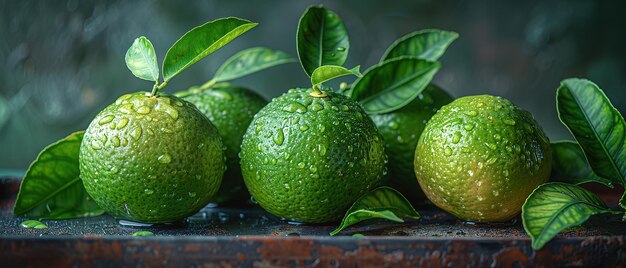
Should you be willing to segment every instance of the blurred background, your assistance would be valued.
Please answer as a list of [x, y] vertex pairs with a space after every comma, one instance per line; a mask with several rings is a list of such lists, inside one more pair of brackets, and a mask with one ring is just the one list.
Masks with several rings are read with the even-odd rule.
[[[555, 110], [555, 92], [560, 80], [570, 77], [586, 77], [597, 83], [622, 113], [626, 112], [626, 1], [560, 0], [538, 1], [460, 1], [438, 0], [376, 1], [276, 1], [155, 1], [151, 0], [129, 1], [66, 1], [0, 0], [0, 175], [20, 175], [45, 146], [75, 131], [85, 129], [96, 113], [124, 93], [151, 89], [151, 83], [137, 79], [127, 70], [124, 60], [125, 52], [137, 36], [145, 35], [153, 42], [161, 63], [168, 48], [188, 29], [220, 17], [235, 16], [261, 23], [257, 27], [174, 78], [164, 91], [172, 92], [206, 82], [224, 60], [238, 51], [253, 46], [264, 46], [285, 51], [296, 57], [295, 36], [298, 19], [308, 5], [321, 3], [338, 13], [343, 19], [350, 33], [350, 54], [346, 66], [361, 65], [363, 70], [376, 63], [393, 40], [412, 31], [427, 28], [440, 28], [458, 32], [460, 37], [442, 58], [443, 67], [434, 81], [456, 97], [485, 93], [502, 96], [532, 112], [552, 140], [572, 138], [558, 119]], [[309, 85], [307, 77], [298, 63], [281, 66], [234, 81], [234, 83], [248, 87], [269, 99], [292, 87]]]

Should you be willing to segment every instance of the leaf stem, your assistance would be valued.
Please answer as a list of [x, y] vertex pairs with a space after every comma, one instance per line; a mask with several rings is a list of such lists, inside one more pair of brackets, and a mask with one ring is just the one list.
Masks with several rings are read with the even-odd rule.
[[313, 91], [309, 95], [313, 97], [320, 98], [328, 97], [327, 96], [327, 94], [323, 91], [319, 89], [318, 85], [313, 85], [312, 87]]
[[151, 92], [151, 96], [156, 96], [157, 92], [167, 85], [168, 83], [168, 81], [164, 81], [163, 83], [159, 84], [158, 85], [158, 80], [153, 87], [152, 91]]
[[210, 88], [218, 82], [214, 79], [212, 79], [208, 81], [202, 85], [197, 89], [200, 91], [202, 91], [206, 89]]

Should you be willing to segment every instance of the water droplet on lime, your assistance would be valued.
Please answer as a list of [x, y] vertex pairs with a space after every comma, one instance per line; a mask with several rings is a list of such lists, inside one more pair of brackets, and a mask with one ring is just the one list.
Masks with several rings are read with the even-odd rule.
[[318, 149], [319, 153], [321, 156], [325, 156], [327, 151], [326, 147], [322, 144], [318, 144]]
[[457, 131], [456, 133], [455, 131], [452, 141], [455, 145], [456, 144], [459, 142], [462, 136], [462, 134], [461, 133]]
[[323, 105], [319, 104], [320, 103], [315, 103], [311, 105], [311, 110], [316, 112], [322, 110], [324, 108]]
[[161, 155], [156, 159], [161, 163], [162, 163], [166, 164], [171, 162], [171, 157], [170, 155], [166, 153], [166, 154]]
[[517, 123], [514, 120], [510, 119], [507, 119], [503, 120], [503, 123], [510, 126], [513, 126]]
[[307, 108], [303, 105], [301, 103], [295, 102], [291, 102], [282, 108], [284, 109], [282, 110], [292, 113], [296, 112], [299, 113], [305, 113], [307, 110]]
[[113, 136], [111, 139], [111, 144], [112, 142], [113, 146], [118, 147], [120, 146], [120, 140], [117, 136]]
[[101, 149], [103, 146], [102, 142], [101, 142], [97, 140], [93, 140], [95, 141], [91, 141], [90, 146], [91, 144], [92, 149], [97, 150]]
[[396, 130], [399, 128], [399, 124], [397, 122], [393, 121], [389, 124], [389, 126], [390, 128]]
[[122, 118], [117, 122], [116, 127], [119, 130], [123, 128], [128, 124], [129, 120], [126, 118]]
[[143, 115], [150, 113], [151, 109], [147, 106], [141, 106], [136, 109], [136, 112], [140, 114], [145, 114]]
[[325, 126], [321, 124], [320, 125], [319, 123], [318, 128], [321, 134], [322, 133], [325, 131]]
[[167, 107], [163, 109], [164, 112], [170, 116], [173, 120], [177, 120], [179, 116], [179, 115], [178, 111], [170, 106], [165, 106]]
[[466, 111], [465, 114], [472, 117], [476, 116], [478, 113], [476, 111], [472, 110], [468, 111]]
[[112, 115], [108, 115], [106, 116], [105, 116], [101, 119], [99, 120], [98, 124], [100, 125], [104, 125], [111, 122], [114, 118], [114, 116]]
[[284, 136], [283, 129], [279, 129], [275, 134], [273, 138], [274, 143], [279, 146], [283, 144], [284, 140]]

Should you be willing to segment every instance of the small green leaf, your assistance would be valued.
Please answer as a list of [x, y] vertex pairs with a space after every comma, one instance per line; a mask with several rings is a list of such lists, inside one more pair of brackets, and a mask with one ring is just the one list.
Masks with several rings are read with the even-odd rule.
[[562, 81], [560, 86], [557, 90], [557, 110], [559, 118], [568, 128], [582, 148], [594, 172], [599, 176], [624, 185], [626, 184], [626, 123], [618, 110], [614, 107], [601, 89], [590, 80], [571, 78]]
[[442, 56], [449, 45], [458, 38], [459, 34], [455, 32], [433, 29], [426, 29], [408, 34], [395, 41], [386, 51], [381, 59], [381, 62], [403, 56], [410, 56], [421, 59], [432, 61], [436, 61]]
[[373, 190], [359, 198], [346, 213], [339, 227], [330, 233], [330, 235], [335, 235], [347, 227], [362, 221], [375, 218], [382, 218], [397, 222], [404, 222], [403, 218], [408, 218], [419, 219], [420, 217], [419, 213], [413, 208], [409, 201], [396, 190], [389, 187], [384, 186]]
[[278, 65], [287, 63], [296, 62], [297, 60], [284, 52], [261, 47], [257, 47], [251, 48], [239, 52], [224, 62], [217, 71], [213, 80], [220, 82], [226, 81], [241, 77], [268, 68]]
[[48, 227], [48, 226], [41, 222], [36, 220], [27, 220], [20, 223], [21, 228], [22, 227], [28, 229], [47, 229]]
[[582, 224], [592, 215], [604, 213], [614, 213], [604, 203], [600, 198], [591, 192], [581, 187], [569, 184], [556, 182], [543, 184], [536, 188], [526, 200], [522, 208], [522, 220], [524, 228], [532, 240], [532, 248], [536, 250], [541, 248], [563, 229]]
[[153, 81], [158, 81], [159, 77], [159, 72], [156, 54], [152, 44], [146, 37], [142, 36], [135, 39], [135, 40], [125, 55], [125, 62], [130, 71], [137, 77], [144, 80]]
[[[619, 205], [624, 209], [626, 210], [626, 191], [624, 191], [622, 196], [619, 201]], [[626, 214], [625, 212], [625, 216], [626, 218]]]
[[329, 65], [324, 66], [320, 66], [314, 70], [311, 76], [311, 81], [312, 85], [318, 85], [328, 81], [342, 76], [349, 75], [354, 75], [358, 77], [362, 76], [359, 70], [361, 66], [357, 66], [351, 69], [348, 69], [341, 66]]
[[234, 39], [257, 25], [247, 20], [232, 17], [215, 20], [194, 28], [185, 34], [168, 50], [163, 63], [163, 75], [165, 82], [169, 81], [180, 72], [228, 43]]
[[132, 236], [155, 236], [153, 235], [155, 234], [150, 231], [138, 231], [134, 233], [133, 232]]
[[383, 62], [370, 68], [353, 84], [352, 91], [352, 98], [360, 102], [368, 113], [375, 114], [390, 112], [400, 108], [409, 103], [422, 92], [431, 81], [441, 66], [440, 62], [432, 62], [410, 57], [402, 57]]
[[72, 134], [50, 145], [44, 149], [30, 166], [25, 175], [19, 190], [13, 212], [17, 216], [47, 219], [64, 219], [99, 215], [105, 213], [88, 195], [79, 176], [79, 150], [84, 131]]
[[343, 65], [348, 56], [349, 44], [348, 34], [343, 22], [335, 13], [320, 6], [313, 6], [308, 8], [299, 20], [296, 42], [298, 55], [302, 66], [307, 74], [311, 76], [314, 70], [320, 66], [329, 65]]
[[595, 182], [603, 184], [612, 188], [613, 186], [611, 181], [607, 179], [598, 176], [594, 173], [585, 157], [584, 153], [578, 144], [574, 141], [559, 141], [551, 143], [552, 155], [552, 172], [551, 176], [552, 181], [569, 183], [577, 185], [590, 182]]

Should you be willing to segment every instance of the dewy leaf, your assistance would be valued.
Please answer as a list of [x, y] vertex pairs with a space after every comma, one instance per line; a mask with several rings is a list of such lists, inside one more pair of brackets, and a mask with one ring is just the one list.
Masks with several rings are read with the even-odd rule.
[[227, 60], [220, 66], [215, 75], [214, 80], [217, 82], [221, 82], [231, 80], [237, 78], [268, 68], [278, 65], [287, 63], [296, 62], [297, 60], [284, 52], [262, 47], [257, 47], [251, 48], [239, 52]]
[[575, 141], [558, 141], [551, 143], [552, 155], [552, 172], [550, 177], [552, 181], [569, 183], [577, 185], [590, 182], [597, 182], [608, 186], [612, 188], [613, 186], [611, 181], [596, 175], [591, 168], [580, 146]]
[[230, 17], [228, 18], [223, 18], [212, 21], [197, 27], [184, 34], [168, 51], [163, 62], [163, 75], [165, 83], [186, 68], [225, 45], [240, 35], [246, 32], [258, 24], [242, 19]]
[[435, 61], [442, 56], [449, 45], [458, 38], [459, 34], [455, 32], [433, 29], [427, 29], [408, 34], [395, 41], [386, 51], [381, 59], [381, 62], [395, 58], [405, 56], [410, 56], [431, 61]]
[[152, 44], [146, 37], [142, 36], [135, 40], [125, 55], [125, 62], [130, 71], [138, 78], [150, 81], [158, 81], [159, 77], [159, 72], [156, 54]]
[[421, 93], [431, 81], [442, 65], [438, 62], [432, 62], [410, 57], [401, 57], [384, 62], [370, 68], [364, 73], [362, 77], [355, 82], [352, 88], [352, 98], [360, 102], [368, 113], [373, 114], [378, 114], [393, 111], [402, 107], [410, 102]]
[[311, 75], [311, 81], [312, 85], [318, 85], [328, 81], [342, 76], [349, 75], [354, 75], [360, 78], [361, 74], [359, 70], [361, 66], [357, 66], [351, 69], [348, 69], [341, 66], [329, 65], [321, 66], [315, 69]]
[[49, 219], [62, 219], [100, 215], [104, 213], [88, 195], [79, 176], [79, 150], [84, 131], [73, 133], [73, 134], [46, 147], [28, 169], [21, 184], [14, 208], [14, 215], [23, 217]]
[[594, 172], [599, 176], [624, 185], [626, 184], [626, 124], [623, 117], [613, 106], [602, 90], [590, 80], [571, 78], [562, 81], [557, 91], [557, 110], [559, 118], [568, 128], [582, 148]]
[[307, 74], [311, 76], [314, 70], [320, 66], [329, 65], [343, 65], [348, 56], [349, 44], [348, 34], [343, 22], [335, 13], [320, 6], [312, 6], [307, 9], [299, 21], [296, 40], [297, 52], [302, 66]]
[[613, 213], [598, 196], [583, 188], [570, 184], [554, 182], [541, 185], [532, 192], [525, 202], [522, 208], [522, 220], [524, 228], [532, 240], [532, 248], [536, 250], [541, 248], [563, 229], [582, 224], [592, 215], [604, 213]]
[[419, 213], [414, 209], [407, 199], [394, 189], [389, 187], [384, 186], [373, 190], [359, 198], [346, 213], [339, 227], [330, 233], [330, 235], [335, 235], [347, 227], [367, 219], [380, 218], [386, 219], [398, 222], [404, 222], [402, 218], [408, 218], [419, 219], [420, 217]]

